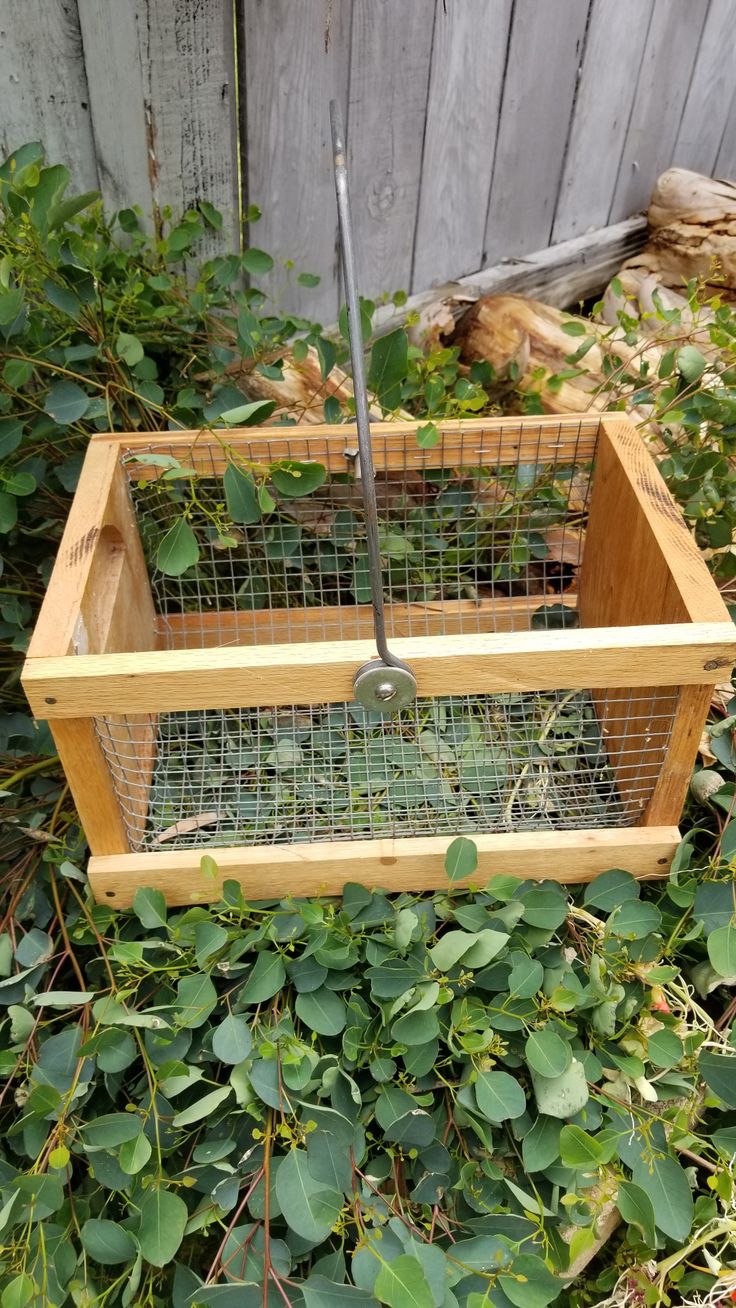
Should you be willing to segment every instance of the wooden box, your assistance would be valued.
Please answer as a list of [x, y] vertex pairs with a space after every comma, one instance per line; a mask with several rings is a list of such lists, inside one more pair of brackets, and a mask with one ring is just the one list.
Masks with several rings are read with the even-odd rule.
[[[158, 886], [172, 905], [217, 899], [224, 879], [238, 879], [247, 896], [338, 894], [347, 880], [402, 891], [445, 886], [444, 858], [450, 839], [464, 831], [478, 844], [477, 885], [496, 872], [581, 882], [615, 865], [640, 877], [666, 875], [678, 841], [679, 817], [714, 684], [724, 680], [736, 658], [735, 628], [681, 516], [635, 430], [622, 414], [444, 422], [435, 448], [421, 449], [411, 423], [377, 424], [372, 435], [383, 536], [388, 633], [392, 651], [412, 667], [418, 682], [417, 710], [384, 723], [360, 719], [351, 705], [353, 675], [375, 652], [364, 570], [354, 434], [349, 425], [93, 437], [22, 676], [34, 714], [49, 721], [91, 850], [90, 881], [99, 901], [127, 907], [139, 886]], [[168, 581], [155, 564], [161, 537], [185, 510], [201, 536], [205, 562]], [[260, 507], [231, 532], [223, 523], [223, 475], [232, 463], [262, 488]], [[279, 499], [278, 488], [306, 463], [326, 468], [326, 481], [316, 496]]]

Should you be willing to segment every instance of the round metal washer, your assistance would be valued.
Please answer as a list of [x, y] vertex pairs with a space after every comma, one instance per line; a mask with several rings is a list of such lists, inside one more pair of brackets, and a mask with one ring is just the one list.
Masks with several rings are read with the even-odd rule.
[[353, 685], [356, 700], [370, 711], [388, 714], [394, 713], [411, 703], [416, 697], [417, 687], [416, 678], [407, 666], [395, 666], [384, 664], [379, 658], [364, 664], [356, 673]]

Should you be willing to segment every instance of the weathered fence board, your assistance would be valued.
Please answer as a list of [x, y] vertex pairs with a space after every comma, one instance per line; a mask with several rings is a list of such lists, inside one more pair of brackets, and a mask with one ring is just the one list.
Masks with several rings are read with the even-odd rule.
[[522, 254], [545, 246], [550, 239], [560, 179], [560, 168], [569, 126], [590, 0], [545, 0], [543, 7], [535, 0], [516, 0], [513, 11], [508, 61], [504, 87], [499, 134], [485, 236], [484, 263], [493, 264], [505, 256]]
[[591, 227], [605, 226], [607, 222], [650, 21], [653, 0], [616, 0], [615, 4], [595, 3], [592, 8], [582, 63], [574, 116], [572, 123], [552, 235], [554, 243], [580, 235]]
[[[327, 322], [336, 320], [340, 289], [328, 111], [332, 96], [345, 106], [360, 284], [366, 296], [402, 288], [415, 292], [613, 223], [645, 208], [657, 174], [674, 162], [709, 174], [736, 175], [736, 0], [487, 0], [123, 0], [0, 0], [0, 146], [6, 153], [28, 140], [41, 139], [51, 159], [67, 161], [78, 189], [100, 188], [108, 206], [180, 211], [206, 198], [225, 215], [221, 233], [209, 233], [202, 251], [240, 247], [242, 206], [256, 202], [264, 215], [246, 238], [277, 256], [277, 268], [261, 283], [284, 307]], [[298, 284], [300, 270], [321, 275], [318, 289]]]
[[40, 139], [57, 162], [63, 161], [70, 169], [74, 186], [83, 191], [97, 188], [97, 175], [85, 63], [76, 5], [60, 0], [0, 0], [0, 151], [4, 157], [26, 142]]
[[655, 0], [620, 168], [608, 221], [614, 222], [648, 205], [653, 180], [670, 164], [710, 0], [691, 0], [673, 7], [672, 0]]
[[423, 141], [435, 13], [434, 0], [368, 0], [353, 0], [353, 13], [347, 132], [359, 285], [366, 296], [406, 288], [410, 284], [414, 233], [418, 210]]
[[511, 0], [496, 0], [492, 23], [484, 22], [488, 0], [468, 0], [449, 8], [445, 19], [442, 0], [436, 0], [437, 9], [432, 57], [412, 284], [425, 288], [478, 269], [482, 265], [486, 210], [480, 199], [490, 191], [506, 56]]

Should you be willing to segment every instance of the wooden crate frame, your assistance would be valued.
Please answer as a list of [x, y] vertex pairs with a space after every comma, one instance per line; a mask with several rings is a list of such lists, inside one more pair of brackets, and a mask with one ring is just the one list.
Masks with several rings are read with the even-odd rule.
[[[271, 881], [281, 894], [339, 894], [347, 879], [394, 890], [429, 890], [443, 886], [447, 837], [347, 840], [288, 846], [224, 847], [133, 853], [94, 718], [167, 711], [350, 701], [354, 671], [376, 653], [368, 625], [365, 640], [310, 641], [310, 610], [303, 612], [300, 644], [247, 644], [164, 650], [121, 454], [158, 443], [187, 452], [187, 462], [226, 466], [217, 436], [203, 431], [93, 436], [23, 672], [23, 685], [35, 716], [48, 719], [91, 850], [89, 878], [96, 897], [117, 907], [130, 906], [137, 887], [160, 887], [171, 905], [216, 900], [227, 877], [240, 881], [247, 896], [255, 899]], [[512, 630], [514, 611], [529, 601], [496, 602], [500, 630], [495, 633], [394, 638], [391, 648], [414, 669], [421, 696], [539, 690], [604, 688], [609, 709], [639, 685], [655, 698], [679, 690], [667, 760], [639, 824], [622, 828], [477, 835], [479, 859], [474, 885], [499, 872], [571, 882], [589, 879], [611, 866], [625, 867], [638, 877], [665, 876], [679, 840], [677, 825], [713, 689], [736, 661], [736, 629], [674, 501], [632, 424], [621, 414], [442, 422], [443, 464], [452, 466], [453, 449], [466, 460], [489, 436], [508, 463], [517, 461], [527, 432], [539, 440], [540, 456], [595, 458], [596, 465], [579, 590], [580, 628], [545, 632]], [[311, 458], [343, 472], [353, 433], [346, 426], [228, 430], [227, 446], [245, 445], [254, 459]], [[376, 469], [425, 466], [427, 454], [403, 438], [416, 432], [415, 424], [386, 423], [374, 425]], [[634, 722], [625, 741], [628, 772], [640, 746]], [[212, 853], [220, 870], [213, 880], [200, 871], [201, 854]], [[151, 777], [153, 741], [140, 749], [140, 770]], [[186, 619], [181, 619], [179, 638], [186, 644]], [[156, 475], [140, 464], [141, 476]]]

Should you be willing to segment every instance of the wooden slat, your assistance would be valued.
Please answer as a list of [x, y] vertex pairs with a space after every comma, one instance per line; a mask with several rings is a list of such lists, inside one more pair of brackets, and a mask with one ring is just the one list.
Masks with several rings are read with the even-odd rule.
[[[512, 463], [571, 459], [582, 462], [594, 455], [600, 417], [596, 414], [526, 419], [480, 419], [445, 421], [437, 423], [442, 436], [442, 452], [421, 449], [416, 442], [417, 423], [403, 422], [375, 423], [371, 426], [373, 461], [377, 472], [443, 466], [470, 466], [501, 461]], [[349, 472], [358, 445], [353, 425], [313, 425], [306, 431], [294, 427], [236, 429], [219, 433], [187, 431], [123, 434], [103, 438], [114, 441], [121, 453], [153, 447], [178, 454], [199, 471], [224, 472], [231, 450], [264, 469], [282, 459], [319, 461], [334, 472]], [[133, 464], [131, 471], [139, 479], [155, 479], [161, 473], [149, 465]]]
[[721, 141], [717, 158], [715, 163], [714, 174], [717, 177], [736, 180], [736, 88], [733, 94], [728, 120]]
[[27, 142], [39, 139], [45, 146], [49, 163], [65, 163], [72, 175], [72, 187], [80, 191], [95, 189], [99, 183], [90, 115], [87, 79], [76, 5], [64, 0], [3, 0], [0, 21], [0, 85], [3, 89], [2, 115], [0, 119], [0, 159]]
[[[259, 900], [269, 888], [278, 896], [340, 895], [347, 881], [396, 892], [447, 889], [444, 861], [450, 838], [411, 838], [252, 848], [217, 849], [212, 847], [163, 853], [91, 858], [89, 866], [90, 885], [97, 900], [117, 908], [129, 907], [139, 886], [161, 889], [171, 906], [220, 900], [225, 879], [239, 881], [248, 900]], [[482, 886], [491, 875], [506, 874], [524, 878], [545, 878], [571, 883], [585, 882], [613, 866], [623, 866], [637, 878], [666, 877], [680, 839], [676, 826], [655, 827], [473, 836], [478, 849], [478, 868], [472, 877], [454, 883], [455, 888]], [[215, 877], [204, 876], [199, 866], [203, 852], [212, 855], [218, 867]]]
[[123, 854], [131, 848], [108, 765], [91, 717], [81, 717], [51, 723], [52, 735], [65, 773], [86, 838], [93, 855]]
[[728, 118], [731, 97], [733, 93], [736, 67], [734, 44], [736, 29], [736, 0], [711, 0], [673, 155], [672, 164], [706, 174], [712, 174]]
[[644, 823], [652, 827], [671, 821], [679, 821], [688, 791], [700, 742], [710, 709], [712, 696], [712, 686], [689, 686], [681, 689], [665, 764], [643, 818]]
[[443, 6], [442, 0], [437, 0], [431, 73], [426, 115], [421, 184], [412, 280], [421, 289], [478, 269], [482, 263], [486, 211], [482, 200], [490, 189], [512, 0], [499, 0], [491, 6], [484, 0], [465, 0], [462, 5]]
[[[171, 649], [210, 648], [227, 645], [256, 645], [341, 638], [352, 640], [371, 639], [374, 629], [374, 613], [371, 605], [343, 606], [175, 614], [157, 619], [158, 647]], [[557, 602], [555, 597], [540, 595], [532, 599], [521, 597], [474, 600], [449, 600], [408, 604], [390, 604], [385, 608], [388, 637], [406, 637], [419, 632], [428, 635], [455, 634], [470, 630], [511, 632], [528, 629], [533, 614], [543, 606]], [[564, 596], [565, 607], [575, 609], [577, 596]]]
[[[372, 641], [340, 641], [318, 643], [169, 651], [138, 654], [89, 655], [81, 658], [28, 658], [23, 673], [23, 685], [35, 715], [51, 719], [124, 712], [130, 713], [273, 705], [280, 703], [319, 703], [351, 701], [353, 674], [376, 653]], [[413, 667], [420, 696], [614, 686], [713, 683], [712, 672], [736, 663], [736, 628], [730, 623], [635, 626], [614, 628], [410, 638], [393, 642], [393, 653]]]
[[489, 262], [541, 248], [550, 243], [562, 161], [568, 133], [589, 6], [588, 0], [546, 0], [543, 6], [535, 0], [515, 0], [499, 130], [485, 236], [485, 261]]
[[673, 21], [672, 0], [654, 0], [654, 6], [612, 203], [608, 221], [615, 221], [647, 207], [656, 178], [670, 163], [710, 0], [692, 0], [677, 10], [677, 20]]
[[224, 214], [221, 232], [208, 231], [197, 247], [200, 253], [238, 250], [240, 241], [235, 104], [235, 71], [232, 3], [228, 0], [130, 0], [114, 5], [107, 0], [78, 0], [85, 50], [90, 102], [104, 198], [112, 208], [138, 203], [146, 213], [170, 204], [175, 216], [205, 198]]
[[410, 288], [413, 238], [418, 210], [423, 144], [434, 22], [434, 0], [403, 0], [398, 4], [385, 0], [353, 0], [348, 113], [346, 126], [358, 283], [362, 295], [371, 296]]
[[[337, 224], [328, 107], [330, 98], [337, 98], [344, 107], [347, 99], [351, 4], [345, 0], [331, 7], [329, 33], [325, 31], [326, 9], [322, 0], [236, 0], [240, 37], [241, 136], [243, 159], [243, 188], [247, 202], [260, 205], [263, 217], [250, 231], [248, 241], [296, 264], [288, 281], [282, 266], [258, 282], [294, 311], [328, 323], [338, 316]], [[320, 276], [321, 282], [315, 290], [298, 286], [295, 274], [306, 271]]]
[[563, 241], [585, 232], [591, 227], [605, 227], [611, 206], [651, 15], [652, 0], [593, 0], [577, 95], [552, 232], [552, 241]]

